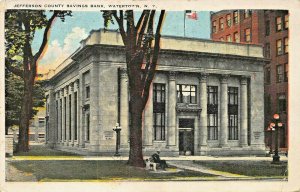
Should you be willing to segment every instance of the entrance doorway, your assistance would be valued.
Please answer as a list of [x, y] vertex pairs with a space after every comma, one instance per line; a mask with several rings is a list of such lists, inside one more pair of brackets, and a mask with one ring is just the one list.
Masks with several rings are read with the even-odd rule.
[[186, 119], [179, 119], [179, 154], [182, 155], [194, 155], [194, 119], [188, 119], [184, 118]]

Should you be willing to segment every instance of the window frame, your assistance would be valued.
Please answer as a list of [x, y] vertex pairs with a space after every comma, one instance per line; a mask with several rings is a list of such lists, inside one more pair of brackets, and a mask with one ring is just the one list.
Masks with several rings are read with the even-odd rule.
[[265, 36], [269, 36], [270, 34], [270, 20], [267, 20], [265, 23]]
[[215, 19], [212, 24], [212, 32], [215, 33], [217, 32], [217, 21]]
[[[246, 28], [244, 32], [245, 36], [245, 42], [247, 42], [247, 43], [251, 42], [252, 39], [251, 34], [251, 28]], [[247, 37], [249, 37], [249, 41], [248, 42]], [[249, 30], [249, 34], [247, 33]]]
[[[177, 84], [176, 88], [177, 98], [177, 103], [186, 103], [183, 100], [183, 92], [191, 93], [189, 95], [189, 102], [186, 104], [197, 104], [197, 87], [196, 85], [188, 84]], [[182, 91], [182, 86], [187, 86], [191, 87], [189, 89], [191, 90], [187, 91]], [[195, 96], [195, 102], [192, 102], [192, 97], [193, 99], [192, 93], [196, 94], [195, 95], [194, 98]], [[195, 89], [195, 91], [192, 91], [192, 87], [196, 88]], [[179, 91], [178, 89], [179, 87]]]
[[283, 47], [284, 51], [283, 49], [284, 54], [288, 54], [288, 47], [289, 41], [288, 37], [285, 37], [283, 43], [284, 44]]
[[278, 64], [277, 66], [276, 64], [276, 82], [279, 83], [283, 82], [284, 80], [284, 70], [283, 72], [284, 68], [282, 64]]
[[227, 27], [231, 27], [232, 24], [231, 19], [231, 14], [227, 14], [226, 17], [226, 21]]
[[233, 22], [234, 24], [238, 24], [239, 22], [239, 14], [237, 10], [235, 11], [233, 11]]
[[[240, 41], [240, 36], [238, 32], [234, 32], [233, 36], [234, 40], [234, 42], [239, 43]], [[238, 38], [236, 38], [237, 35]], [[238, 40], [238, 41], [237, 42], [237, 40]]]
[[226, 36], [226, 42], [232, 42], [231, 34], [230, 34]]
[[283, 54], [283, 48], [282, 43], [282, 39], [278, 39], [277, 41], [276, 39], [276, 52], [277, 56], [279, 56]]
[[266, 67], [265, 70], [265, 84], [270, 84], [271, 82], [271, 67]]
[[[207, 86], [207, 128], [208, 140], [218, 140], [218, 86]], [[213, 118], [213, 122], [211, 125], [211, 118]], [[213, 109], [210, 109], [211, 108]]]
[[284, 29], [288, 29], [289, 27], [289, 15], [287, 14], [285, 15], [284, 16]]
[[[239, 88], [237, 87], [228, 87], [228, 134], [228, 140], [238, 140], [239, 138], [239, 126], [238, 122], [239, 114], [238, 115], [239, 107]], [[232, 120], [233, 117], [233, 122]], [[232, 107], [232, 111], [231, 109]], [[232, 101], [234, 102], [231, 102]]]
[[[277, 108], [279, 113], [286, 113], [287, 111], [287, 97], [285, 93], [278, 93], [277, 96], [277, 101], [278, 105]], [[281, 97], [284, 96], [284, 99], [279, 98]]]
[[222, 17], [220, 18], [219, 19], [219, 29], [220, 31], [224, 30], [224, 18]]
[[[166, 139], [165, 133], [166, 127], [165, 107], [166, 103], [166, 88], [165, 84], [159, 83], [154, 83], [153, 86], [153, 122], [154, 140], [157, 141], [165, 141]], [[157, 117], [160, 117], [160, 124], [157, 123], [159, 118]], [[156, 134], [160, 131], [160, 135]]]
[[271, 50], [270, 43], [266, 43], [264, 49], [265, 56], [266, 58], [270, 58], [271, 56]]
[[275, 23], [276, 25], [275, 24], [276, 30], [276, 32], [278, 32], [282, 31], [282, 16], [279, 16], [275, 17]]
[[288, 82], [288, 63], [285, 63], [284, 66], [284, 82]]

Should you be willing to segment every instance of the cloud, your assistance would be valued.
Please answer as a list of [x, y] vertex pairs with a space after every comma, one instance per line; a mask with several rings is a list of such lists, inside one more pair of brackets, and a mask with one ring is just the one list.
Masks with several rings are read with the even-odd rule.
[[88, 36], [88, 34], [85, 30], [84, 28], [76, 27], [74, 27], [70, 33], [66, 35], [62, 46], [60, 43], [57, 39], [52, 40], [54, 41], [49, 42], [49, 44], [45, 53], [39, 64], [39, 69], [38, 73], [44, 73], [48, 71], [50, 69], [54, 69], [72, 54], [80, 45], [80, 41]]

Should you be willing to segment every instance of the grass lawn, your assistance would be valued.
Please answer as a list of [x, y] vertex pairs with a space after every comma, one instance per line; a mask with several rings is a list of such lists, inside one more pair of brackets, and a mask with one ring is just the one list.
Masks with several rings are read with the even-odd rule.
[[50, 148], [43, 145], [30, 145], [30, 150], [27, 152], [20, 152], [14, 153], [14, 156], [79, 156], [78, 154], [62, 151], [50, 149]]
[[265, 177], [274, 176], [287, 176], [287, 172], [285, 172], [287, 169], [287, 162], [285, 161], [278, 165], [274, 164], [271, 164], [271, 161], [241, 161], [233, 160], [231, 161], [194, 161], [194, 163], [219, 171], [230, 172], [228, 173], [239, 174], [249, 176]]
[[25, 172], [32, 173], [39, 180], [43, 180], [45, 181], [53, 179], [74, 180], [80, 179], [85, 180], [101, 180], [105, 181], [110, 180], [158, 180], [162, 179], [167, 180], [179, 180], [185, 178], [186, 180], [191, 179], [189, 180], [195, 179], [201, 177], [211, 177], [215, 175], [206, 174], [199, 172], [184, 170], [177, 172], [175, 168], [170, 168], [171, 171], [167, 171], [166, 173], [159, 173], [139, 168], [128, 166], [126, 165], [126, 161], [90, 161], [86, 160], [82, 161], [78, 160], [77, 161], [71, 160], [67, 161], [63, 160], [49, 161], [43, 160], [45, 161], [15, 161], [10, 163], [19, 170]]

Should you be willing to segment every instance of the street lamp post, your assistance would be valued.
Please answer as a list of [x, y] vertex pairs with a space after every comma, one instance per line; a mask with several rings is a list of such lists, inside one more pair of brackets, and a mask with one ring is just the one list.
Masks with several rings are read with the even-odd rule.
[[279, 163], [280, 161], [280, 157], [278, 153], [278, 136], [279, 128], [282, 127], [282, 123], [280, 121], [280, 116], [278, 114], [274, 114], [273, 117], [273, 118], [275, 121], [275, 127], [274, 125], [275, 131], [275, 154], [273, 156], [273, 162], [271, 163]]
[[120, 156], [119, 152], [120, 146], [120, 136], [121, 126], [120, 128], [119, 123], [116, 123], [116, 127], [113, 129], [116, 133], [116, 138], [117, 136], [116, 143], [116, 151], [114, 156]]
[[270, 132], [270, 149], [269, 153], [270, 155], [273, 154], [273, 132], [275, 129], [276, 128], [272, 128], [276, 125], [273, 123], [271, 123], [267, 130]]

